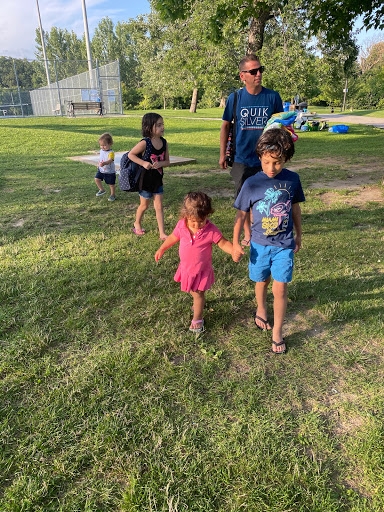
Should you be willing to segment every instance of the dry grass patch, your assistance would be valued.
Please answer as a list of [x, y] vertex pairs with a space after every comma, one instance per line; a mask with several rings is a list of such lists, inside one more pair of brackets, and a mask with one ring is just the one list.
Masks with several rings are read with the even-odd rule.
[[[333, 191], [324, 193], [320, 197], [323, 202], [328, 205], [333, 205], [333, 204], [342, 202], [343, 203], [351, 206], [358, 207], [364, 206], [368, 202], [372, 202], [383, 203], [384, 199], [383, 190], [379, 187], [366, 187], [368, 188], [363, 188], [351, 194], [341, 194]], [[347, 188], [344, 182], [344, 187], [342, 188]], [[331, 187], [334, 188], [339, 188], [337, 187]]]

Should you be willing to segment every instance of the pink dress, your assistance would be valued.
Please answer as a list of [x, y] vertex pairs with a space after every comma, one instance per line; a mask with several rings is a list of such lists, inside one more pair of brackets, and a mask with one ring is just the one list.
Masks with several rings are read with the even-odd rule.
[[173, 280], [181, 283], [181, 290], [186, 292], [195, 291], [204, 291], [209, 289], [214, 282], [214, 274], [212, 264], [212, 243], [217, 244], [223, 236], [219, 229], [212, 223], [208, 220], [204, 227], [192, 235], [187, 227], [185, 219], [181, 219], [176, 226], [173, 233], [180, 241], [179, 251], [180, 263]]

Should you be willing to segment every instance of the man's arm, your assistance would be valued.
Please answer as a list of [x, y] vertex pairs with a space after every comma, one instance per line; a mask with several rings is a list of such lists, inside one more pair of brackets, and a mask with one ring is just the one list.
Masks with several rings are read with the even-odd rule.
[[294, 232], [295, 248], [293, 252], [296, 253], [300, 250], [301, 246], [302, 231], [301, 224], [301, 210], [300, 203], [294, 203], [292, 206], [292, 216], [294, 228]]
[[219, 162], [220, 166], [223, 170], [227, 168], [226, 155], [226, 150], [229, 132], [231, 123], [227, 121], [223, 120], [220, 133], [220, 157]]
[[238, 209], [235, 219], [233, 235], [233, 248], [232, 257], [235, 262], [238, 262], [245, 253], [240, 244], [240, 236], [242, 232], [244, 224], [247, 214], [247, 212]]

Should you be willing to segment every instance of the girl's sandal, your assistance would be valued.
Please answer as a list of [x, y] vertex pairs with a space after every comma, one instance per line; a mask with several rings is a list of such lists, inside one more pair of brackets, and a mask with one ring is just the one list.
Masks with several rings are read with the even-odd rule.
[[203, 319], [201, 320], [192, 320], [189, 329], [189, 331], [196, 333], [200, 333], [204, 331], [204, 321]]

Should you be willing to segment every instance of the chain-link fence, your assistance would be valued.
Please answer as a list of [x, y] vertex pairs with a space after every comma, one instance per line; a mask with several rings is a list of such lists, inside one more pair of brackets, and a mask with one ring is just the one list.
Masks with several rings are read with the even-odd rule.
[[[50, 83], [46, 86], [31, 90], [26, 90], [22, 87], [23, 75], [14, 65], [15, 83], [16, 87], [12, 88], [0, 89], [0, 116], [8, 117], [31, 116], [47, 116], [68, 115], [70, 102], [83, 103], [97, 101], [102, 103], [102, 114], [121, 114], [123, 110], [122, 103], [119, 62], [117, 61], [99, 66], [97, 62], [92, 71], [85, 71], [88, 67], [88, 61], [47, 61], [48, 73], [41, 62], [34, 61], [34, 72], [38, 75], [43, 73], [42, 77]], [[95, 114], [94, 110], [80, 110], [79, 114]], [[70, 74], [77, 70], [77, 74]]]

